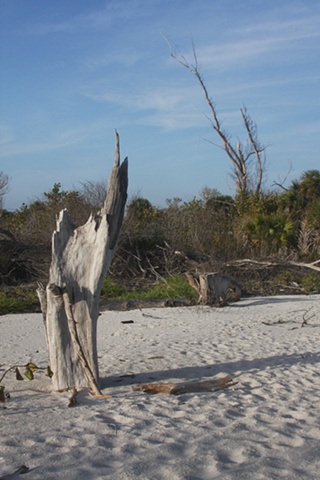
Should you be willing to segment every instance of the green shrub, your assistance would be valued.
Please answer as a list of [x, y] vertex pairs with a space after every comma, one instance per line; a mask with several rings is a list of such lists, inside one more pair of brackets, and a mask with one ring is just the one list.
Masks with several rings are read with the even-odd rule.
[[30, 290], [26, 290], [21, 287], [15, 288], [6, 289], [0, 292], [0, 315], [20, 313], [33, 313], [39, 311], [39, 301], [36, 292]]
[[140, 298], [187, 298], [194, 302], [197, 300], [198, 296], [194, 289], [189, 285], [186, 279], [183, 275], [178, 275], [159, 280], [151, 289], [145, 292], [136, 292], [137, 298], [140, 296]]
[[124, 288], [117, 282], [109, 276], [107, 276], [104, 282], [101, 293], [101, 297], [102, 299], [121, 298], [125, 292]]
[[287, 285], [292, 282], [294, 282], [298, 283], [296, 276], [296, 274], [292, 271], [287, 270], [278, 274], [274, 279], [274, 283], [277, 284], [282, 284]]
[[279, 285], [287, 286], [296, 285], [307, 293], [320, 293], [320, 276], [316, 274], [310, 273], [312, 274], [304, 274], [291, 271], [284, 271], [279, 274], [274, 278], [272, 283], [276, 286]]
[[320, 277], [314, 274], [309, 274], [311, 275], [304, 275], [301, 279], [301, 284], [302, 288], [304, 288], [307, 293], [319, 293], [320, 291]]
[[147, 290], [139, 290], [127, 291], [111, 278], [107, 276], [102, 290], [101, 299], [120, 299], [127, 300], [125, 299], [154, 298], [188, 298], [191, 302], [196, 302], [198, 296], [194, 289], [191, 288], [183, 275], [177, 275], [159, 280], [154, 286]]

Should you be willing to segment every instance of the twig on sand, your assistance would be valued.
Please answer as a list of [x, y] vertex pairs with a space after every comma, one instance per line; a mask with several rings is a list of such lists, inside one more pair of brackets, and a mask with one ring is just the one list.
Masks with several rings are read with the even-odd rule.
[[308, 325], [308, 321], [316, 315], [314, 314], [313, 314], [307, 318], [307, 314], [309, 313], [311, 309], [310, 309], [306, 311], [303, 316], [303, 321], [301, 325], [301, 327], [307, 326]]
[[[304, 312], [302, 319], [301, 327], [309, 326], [308, 322], [311, 318], [315, 317], [315, 314], [313, 314], [308, 317], [307, 316], [312, 309], [313, 307], [309, 308], [311, 309], [305, 310], [297, 310], [293, 313], [302, 312], [300, 311]], [[269, 326], [280, 325], [290, 323], [298, 323], [297, 321], [293, 320], [287, 320], [279, 319], [279, 320], [272, 322], [270, 322], [262, 321], [262, 324]], [[293, 329], [296, 329], [300, 327], [298, 327], [293, 327]]]

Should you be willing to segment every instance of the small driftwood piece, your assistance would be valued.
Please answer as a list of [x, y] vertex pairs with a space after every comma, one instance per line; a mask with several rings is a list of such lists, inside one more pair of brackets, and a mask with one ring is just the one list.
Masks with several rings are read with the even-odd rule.
[[187, 280], [191, 287], [197, 291], [199, 295], [198, 304], [205, 305], [212, 305], [221, 307], [227, 305], [228, 299], [235, 301], [241, 300], [241, 289], [238, 283], [233, 279], [218, 272], [213, 272], [211, 273], [205, 273], [197, 275], [189, 273], [186, 273]]
[[235, 378], [231, 376], [227, 376], [222, 378], [217, 378], [205, 380], [196, 381], [192, 381], [177, 383], [170, 382], [162, 383], [156, 383], [144, 384], [137, 387], [136, 386], [136, 390], [139, 390], [149, 394], [160, 394], [179, 395], [189, 393], [209, 392], [213, 392], [228, 388], [237, 384], [238, 382], [233, 379]]

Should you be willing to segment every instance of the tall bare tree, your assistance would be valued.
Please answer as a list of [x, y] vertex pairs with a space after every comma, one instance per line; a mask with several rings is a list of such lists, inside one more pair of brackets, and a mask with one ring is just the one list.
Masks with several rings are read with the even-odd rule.
[[193, 62], [188, 61], [184, 55], [180, 54], [177, 50], [173, 50], [168, 42], [171, 52], [171, 57], [189, 71], [198, 80], [203, 92], [211, 113], [209, 120], [213, 129], [221, 139], [223, 145], [217, 145], [224, 150], [231, 161], [233, 165], [233, 175], [238, 193], [244, 194], [253, 192], [258, 195], [261, 191], [265, 169], [265, 158], [264, 153], [267, 147], [259, 143], [256, 125], [251, 118], [245, 107], [240, 110], [247, 137], [244, 143], [239, 141], [234, 145], [230, 134], [222, 128], [221, 122], [218, 116], [214, 101], [210, 96], [201, 73], [195, 46], [192, 40]]

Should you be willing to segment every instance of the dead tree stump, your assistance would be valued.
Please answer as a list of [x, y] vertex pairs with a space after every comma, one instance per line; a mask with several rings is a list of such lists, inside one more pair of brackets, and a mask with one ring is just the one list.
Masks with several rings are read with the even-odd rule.
[[114, 166], [110, 177], [104, 205], [96, 215], [91, 215], [86, 224], [76, 228], [67, 210], [62, 210], [57, 221], [57, 226], [52, 239], [52, 258], [49, 275], [49, 281], [45, 292], [38, 291], [45, 320], [47, 340], [51, 369], [53, 373], [52, 382], [54, 391], [82, 387], [90, 387], [97, 395], [99, 391], [99, 378], [97, 354], [97, 322], [99, 314], [99, 300], [103, 283], [111, 263], [122, 223], [127, 196], [128, 176], [128, 165], [127, 158], [120, 165], [119, 137], [116, 131], [116, 149]]
[[199, 295], [198, 304], [205, 305], [212, 305], [221, 307], [226, 305], [229, 299], [235, 301], [241, 300], [241, 289], [237, 282], [229, 277], [217, 272], [210, 273], [206, 273], [195, 275], [188, 272], [186, 275], [189, 285], [196, 290]]

